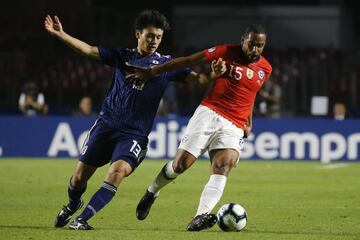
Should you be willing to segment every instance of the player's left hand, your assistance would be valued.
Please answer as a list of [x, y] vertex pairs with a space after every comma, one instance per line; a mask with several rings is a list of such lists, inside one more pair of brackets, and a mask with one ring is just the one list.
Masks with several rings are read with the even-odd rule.
[[211, 64], [211, 68], [214, 73], [217, 76], [215, 77], [219, 77], [223, 75], [226, 71], [227, 70], [226, 63], [222, 58], [217, 59], [219, 60], [213, 60]]
[[136, 81], [146, 82], [147, 81], [154, 76], [151, 70], [151, 68], [145, 68], [140, 66], [129, 64], [131, 63], [126, 62], [125, 64], [129, 67], [133, 69], [132, 70], [134, 73], [129, 74], [124, 77], [127, 79], [132, 79], [133, 81], [137, 80]]

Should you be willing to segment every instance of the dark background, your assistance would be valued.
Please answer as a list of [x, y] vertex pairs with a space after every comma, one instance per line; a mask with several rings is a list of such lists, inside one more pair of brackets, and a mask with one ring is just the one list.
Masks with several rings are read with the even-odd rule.
[[[132, 27], [135, 16], [141, 9], [154, 8], [164, 13], [169, 19], [173, 29], [165, 36], [159, 52], [176, 56], [188, 54], [218, 44], [234, 41], [243, 31], [242, 25], [255, 20], [265, 26], [269, 34], [269, 42], [264, 53], [265, 57], [269, 59], [274, 69], [273, 77], [282, 85], [282, 114], [286, 117], [310, 116], [310, 103], [312, 96], [328, 96], [330, 101], [329, 113], [333, 103], [341, 101], [345, 103], [351, 117], [360, 117], [360, 62], [359, 58], [360, 20], [355, 1], [221, 1], [220, 5], [213, 1], [185, 1], [149, 2], [143, 5], [136, 1], [127, 2], [125, 6], [123, 1], [108, 0], [104, 1], [99, 0], [57, 1], [34, 0], [30, 1], [0, 1], [0, 115], [19, 114], [18, 101], [23, 85], [30, 80], [36, 82], [45, 96], [46, 101], [49, 106], [49, 115], [69, 115], [77, 106], [79, 99], [85, 95], [90, 95], [94, 102], [94, 109], [99, 110], [102, 100], [111, 81], [111, 69], [103, 65], [79, 56], [57, 40], [48, 35], [44, 29], [43, 22], [46, 14], [59, 16], [67, 33], [90, 44], [123, 47], [136, 47], [136, 41]], [[168, 92], [168, 97], [177, 102], [170, 112], [179, 115], [190, 115], [205, 93], [207, 88], [192, 84], [172, 86]], [[288, 9], [302, 9], [303, 15], [296, 17], [300, 21], [309, 24], [302, 26], [290, 25], [288, 29], [279, 29], [273, 23], [287, 25], [294, 17]], [[266, 7], [275, 7], [287, 17], [277, 18], [270, 16], [264, 17], [262, 9]], [[323, 15], [316, 16], [312, 9], [329, 9], [338, 13], [330, 17]], [[239, 28], [226, 28], [226, 21], [239, 22]], [[221, 30], [203, 25], [207, 18], [216, 26], [221, 26]], [[216, 12], [216, 9], [233, 9], [229, 14]], [[201, 37], [194, 35], [198, 29], [205, 32]], [[185, 9], [195, 9], [191, 16]], [[312, 25], [312, 20], [320, 22], [320, 25]], [[314, 26], [315, 30], [307, 29], [307, 26]], [[310, 17], [306, 17], [307, 12], [312, 12]], [[251, 10], [251, 14], [247, 16], [247, 9]]]

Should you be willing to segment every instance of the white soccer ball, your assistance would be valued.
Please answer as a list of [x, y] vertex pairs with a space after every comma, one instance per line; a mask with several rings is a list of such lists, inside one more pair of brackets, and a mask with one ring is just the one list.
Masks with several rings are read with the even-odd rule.
[[234, 203], [229, 203], [224, 205], [219, 209], [217, 213], [218, 223], [219, 227], [224, 231], [240, 231], [244, 229], [247, 223], [247, 214], [245, 210], [241, 205]]

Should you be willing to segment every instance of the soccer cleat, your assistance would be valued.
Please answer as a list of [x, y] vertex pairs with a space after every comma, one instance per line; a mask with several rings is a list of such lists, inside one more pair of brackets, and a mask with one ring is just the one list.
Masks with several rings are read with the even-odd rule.
[[217, 218], [215, 214], [209, 214], [205, 213], [205, 214], [198, 215], [194, 218], [192, 220], [188, 225], [187, 228], [188, 231], [198, 231], [210, 228], [217, 223]]
[[69, 224], [69, 228], [75, 230], [93, 230], [94, 228], [88, 224], [85, 220], [80, 219], [76, 219], [74, 220]]
[[61, 210], [57, 216], [55, 220], [54, 226], [57, 227], [64, 227], [70, 220], [72, 215], [79, 209], [83, 206], [83, 201], [84, 200], [80, 199], [80, 203], [79, 203], [77, 208], [74, 210], [70, 209], [68, 206], [64, 206]]
[[148, 215], [150, 211], [150, 209], [156, 198], [153, 193], [152, 193], [147, 190], [146, 191], [146, 192], [138, 204], [136, 210], [136, 215], [139, 220], [144, 220]]

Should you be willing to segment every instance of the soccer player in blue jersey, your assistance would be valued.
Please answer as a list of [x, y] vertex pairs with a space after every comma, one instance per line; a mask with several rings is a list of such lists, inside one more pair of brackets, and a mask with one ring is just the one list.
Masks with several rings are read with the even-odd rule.
[[226, 68], [221, 60], [213, 62], [212, 71], [206, 74], [193, 72], [189, 69], [182, 69], [157, 75], [150, 81], [145, 82], [131, 80], [125, 77], [131, 73], [131, 65], [136, 65], [148, 67], [160, 64], [172, 60], [170, 56], [161, 55], [156, 51], [160, 44], [165, 31], [169, 30], [169, 24], [165, 16], [155, 10], [144, 10], [137, 16], [134, 27], [137, 40], [137, 47], [133, 49], [117, 48], [111, 48], [92, 46], [64, 32], [61, 22], [56, 15], [53, 20], [48, 14], [44, 20], [45, 30], [82, 55], [101, 61], [114, 68], [112, 84], [105, 97], [99, 117], [91, 128], [84, 144], [80, 152], [80, 156], [68, 186], [68, 193], [69, 203], [60, 210], [55, 220], [55, 227], [64, 227], [70, 220], [72, 215], [83, 206], [82, 194], [86, 191], [87, 182], [98, 168], [110, 162], [110, 166], [102, 186], [92, 197], [82, 213], [75, 218], [69, 225], [70, 229], [83, 230], [89, 230], [94, 229], [86, 222], [111, 201], [123, 179], [131, 174], [144, 158], [147, 150], [148, 138], [160, 100], [169, 81], [198, 81], [203, 83], [216, 78], [223, 74]]

